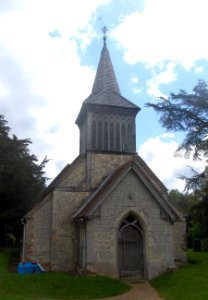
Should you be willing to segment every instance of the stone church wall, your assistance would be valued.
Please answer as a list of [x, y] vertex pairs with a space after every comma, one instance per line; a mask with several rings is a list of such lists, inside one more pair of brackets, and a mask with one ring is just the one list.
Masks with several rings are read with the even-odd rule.
[[88, 153], [87, 156], [87, 171], [89, 180], [88, 183], [91, 189], [97, 187], [99, 183], [105, 179], [108, 175], [118, 167], [129, 160], [132, 156], [133, 155], [125, 155], [97, 153]]
[[24, 247], [25, 255], [24, 261], [29, 261], [41, 263], [46, 269], [50, 269], [50, 259], [51, 233], [52, 211], [52, 198], [49, 194], [39, 205], [37, 208], [36, 206], [27, 217], [27, 220], [25, 228], [25, 238], [26, 242]]
[[116, 277], [118, 276], [117, 241], [117, 236], [119, 227], [124, 217], [130, 212], [134, 213], [138, 218], [144, 232], [144, 242], [145, 270], [146, 278], [150, 279], [165, 271], [174, 264], [173, 250], [173, 227], [170, 222], [161, 218], [160, 211], [161, 209], [155, 201], [150, 193], [138, 179], [133, 172], [130, 172], [119, 184], [105, 200], [99, 209], [95, 212], [93, 218], [88, 222], [87, 267], [92, 271], [106, 275]]
[[51, 271], [74, 271], [78, 260], [77, 256], [78, 254], [77, 248], [78, 238], [78, 234], [75, 223], [73, 220], [73, 215], [76, 211], [80, 205], [83, 200], [88, 196], [88, 192], [68, 192], [54, 191], [53, 215], [52, 230], [51, 255]]
[[175, 264], [178, 265], [182, 265], [186, 263], [187, 263], [186, 250], [186, 221], [182, 214], [181, 215], [181, 221], [177, 222], [174, 223], [174, 254]]
[[86, 176], [86, 158], [83, 154], [83, 156], [78, 157], [77, 161], [74, 161], [71, 166], [70, 172], [68, 172], [66, 178], [63, 179], [59, 185], [61, 187], [76, 187], [82, 183], [85, 180]]

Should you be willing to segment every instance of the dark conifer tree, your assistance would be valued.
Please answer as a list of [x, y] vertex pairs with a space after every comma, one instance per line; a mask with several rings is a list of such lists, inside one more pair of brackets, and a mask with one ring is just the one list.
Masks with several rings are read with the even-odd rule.
[[7, 125], [7, 121], [5, 120], [4, 116], [0, 115], [0, 208], [0, 244], [5, 244], [9, 241], [16, 242], [22, 236], [21, 219], [24, 215], [34, 204], [36, 197], [45, 186], [46, 179], [44, 176], [44, 169], [47, 159], [43, 159], [43, 163], [39, 164], [36, 156], [30, 153], [29, 146], [32, 142], [28, 139], [19, 139], [14, 135], [10, 137], [10, 129]]

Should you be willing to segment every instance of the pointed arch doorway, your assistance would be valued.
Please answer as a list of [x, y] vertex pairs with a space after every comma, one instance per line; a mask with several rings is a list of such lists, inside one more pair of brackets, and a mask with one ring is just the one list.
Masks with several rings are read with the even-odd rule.
[[118, 238], [118, 260], [119, 276], [121, 279], [133, 281], [138, 280], [144, 280], [144, 242], [142, 229], [137, 219], [133, 214], [129, 214], [122, 223], [119, 229]]

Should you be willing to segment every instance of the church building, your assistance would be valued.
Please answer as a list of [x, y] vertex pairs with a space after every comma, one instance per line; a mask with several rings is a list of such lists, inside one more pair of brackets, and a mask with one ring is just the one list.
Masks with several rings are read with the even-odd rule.
[[185, 218], [168, 200], [168, 190], [136, 152], [136, 131], [135, 120], [140, 108], [122, 96], [116, 78], [104, 35], [104, 43], [91, 94], [84, 100], [76, 121], [80, 131], [80, 148], [79, 155], [72, 163], [67, 165], [43, 192], [35, 206], [25, 217], [23, 256], [24, 261], [34, 261], [40, 263], [49, 271], [86, 272], [131, 280], [140, 280], [151, 279], [175, 266], [186, 262], [185, 245]]

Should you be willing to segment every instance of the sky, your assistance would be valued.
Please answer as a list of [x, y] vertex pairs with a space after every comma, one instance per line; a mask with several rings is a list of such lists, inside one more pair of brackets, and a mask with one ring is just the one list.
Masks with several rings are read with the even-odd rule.
[[79, 153], [79, 131], [75, 121], [84, 100], [90, 95], [103, 44], [102, 27], [107, 26], [107, 45], [122, 95], [141, 108], [136, 120], [137, 139], [137, 151], [153, 171], [168, 188], [183, 191], [185, 183], [178, 177], [191, 175], [189, 165], [199, 172], [204, 169], [205, 160], [197, 161], [174, 156], [175, 151], [184, 137], [181, 133], [168, 132], [158, 123], [159, 117], [152, 109], [145, 106], [147, 102], [158, 103], [158, 97], [168, 97], [172, 91], [176, 93], [181, 89], [191, 92], [199, 79], [208, 80], [208, 41], [207, 36], [208, 20], [207, 16], [208, 6], [207, 0], [78, 0], [0, 0], [0, 114], [4, 115], [13, 134], [21, 139], [30, 138], [32, 142], [30, 147], [31, 153], [35, 154], [40, 163], [46, 155], [49, 160], [45, 170], [50, 182], [68, 163], [72, 163]]

